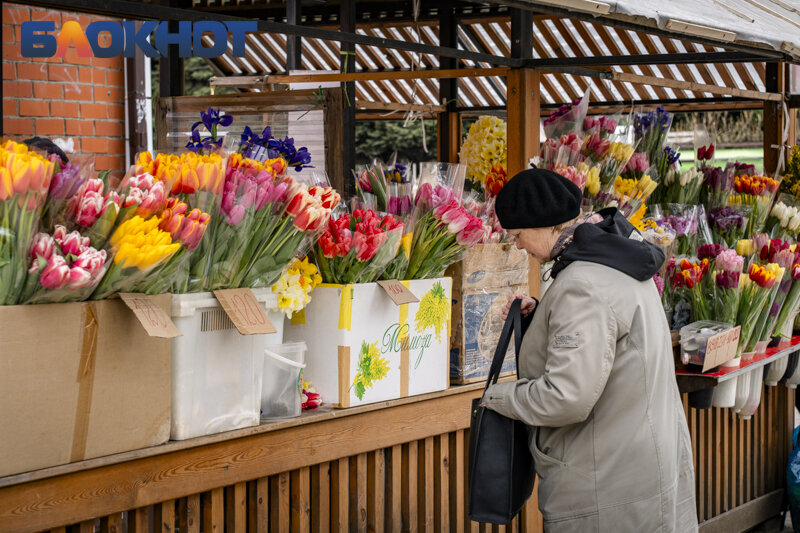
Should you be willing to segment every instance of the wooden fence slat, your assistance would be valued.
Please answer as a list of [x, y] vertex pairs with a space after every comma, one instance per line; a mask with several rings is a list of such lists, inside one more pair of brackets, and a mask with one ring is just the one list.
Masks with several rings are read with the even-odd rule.
[[153, 518], [154, 529], [156, 533], [174, 533], [175, 527], [175, 510], [176, 504], [175, 500], [168, 500], [154, 506], [154, 520]]
[[326, 462], [319, 465], [312, 467], [312, 510], [311, 514], [312, 526], [313, 531], [330, 531], [331, 503], [331, 496], [330, 489], [331, 485], [330, 472], [330, 463]]
[[270, 520], [269, 513], [270, 496], [269, 477], [263, 477], [256, 480], [256, 531], [259, 533], [269, 533]]
[[310, 468], [304, 467], [291, 473], [291, 495], [292, 531], [296, 533], [308, 533], [310, 529]]
[[434, 471], [434, 437], [429, 437], [424, 440], [424, 447], [423, 456], [419, 458], [420, 478], [424, 480], [424, 489], [420, 494], [420, 507], [419, 511], [420, 523], [420, 532], [433, 533], [434, 525], [434, 498], [435, 494]]
[[403, 455], [403, 445], [394, 445], [390, 450], [389, 458], [390, 462], [387, 470], [386, 495], [386, 499], [389, 503], [386, 507], [385, 519], [388, 531], [395, 533], [400, 533], [403, 529], [403, 488], [403, 471], [402, 467]]
[[436, 465], [433, 472], [435, 484], [434, 531], [445, 532], [450, 530], [449, 517], [450, 499], [449, 495], [450, 481], [450, 443], [449, 434], [443, 434], [435, 438], [435, 442], [434, 457], [436, 461]]
[[367, 484], [368, 506], [368, 531], [372, 533], [383, 532], [385, 525], [385, 500], [386, 478], [385, 457], [383, 448], [369, 454], [368, 459], [368, 480]]
[[203, 493], [202, 510], [203, 533], [222, 533], [224, 529], [224, 489], [222, 487]]

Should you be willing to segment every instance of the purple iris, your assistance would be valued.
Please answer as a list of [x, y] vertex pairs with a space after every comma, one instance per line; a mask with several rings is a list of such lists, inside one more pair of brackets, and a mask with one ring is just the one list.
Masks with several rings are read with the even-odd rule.
[[219, 108], [215, 109], [209, 107], [207, 111], [201, 111], [201, 120], [192, 125], [192, 130], [194, 130], [202, 123], [211, 134], [215, 136], [216, 126], [218, 124], [224, 127], [231, 125], [233, 121], [233, 116], [228, 114], [220, 116]]

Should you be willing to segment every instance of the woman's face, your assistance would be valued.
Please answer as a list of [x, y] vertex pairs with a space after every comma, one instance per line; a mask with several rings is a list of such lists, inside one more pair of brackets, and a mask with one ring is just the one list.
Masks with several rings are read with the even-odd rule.
[[550, 261], [550, 255], [558, 236], [553, 227], [547, 227], [545, 228], [536, 228], [516, 229], [508, 230], [508, 233], [516, 240], [516, 248], [525, 250], [542, 264]]

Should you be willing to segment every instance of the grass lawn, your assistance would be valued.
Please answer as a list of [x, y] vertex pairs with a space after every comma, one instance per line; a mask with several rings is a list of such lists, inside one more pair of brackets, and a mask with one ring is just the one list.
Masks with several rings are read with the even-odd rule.
[[[719, 149], [715, 150], [714, 159], [715, 166], [719, 166], [724, 167], [726, 163], [730, 161], [753, 164], [756, 166], [757, 173], [763, 171], [763, 148], [730, 148], [728, 149]], [[694, 153], [691, 151], [681, 151], [681, 156], [682, 170], [687, 170], [694, 162]]]

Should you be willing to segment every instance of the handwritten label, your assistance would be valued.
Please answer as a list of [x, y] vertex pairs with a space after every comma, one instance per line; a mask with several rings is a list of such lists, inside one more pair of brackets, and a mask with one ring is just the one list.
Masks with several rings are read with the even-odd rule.
[[419, 302], [420, 301], [407, 287], [397, 280], [381, 280], [376, 283], [383, 289], [396, 305], [400, 305]]
[[237, 288], [212, 291], [239, 332], [244, 335], [277, 333], [275, 327], [269, 320], [262, 306], [249, 288]]
[[735, 358], [741, 330], [741, 325], [734, 328], [717, 334], [709, 338], [707, 342], [705, 358], [702, 371], [705, 372]]
[[148, 295], [132, 293], [120, 293], [119, 296], [124, 302], [133, 312], [150, 337], [171, 338], [178, 337], [183, 335], [173, 322], [165, 310], [156, 304], [152, 297]]

